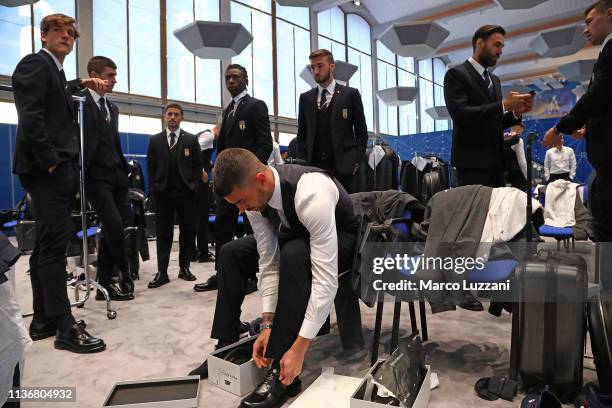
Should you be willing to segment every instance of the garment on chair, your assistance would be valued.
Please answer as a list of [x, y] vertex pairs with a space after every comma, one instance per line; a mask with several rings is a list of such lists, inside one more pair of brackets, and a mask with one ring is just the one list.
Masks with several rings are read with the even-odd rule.
[[544, 212], [545, 224], [554, 227], [570, 227], [574, 226], [576, 222], [574, 210], [576, 195], [576, 191], [578, 184], [563, 180], [559, 180], [548, 184], [546, 191], [546, 196]]
[[[477, 252], [477, 256], [488, 259], [490, 250], [493, 243], [504, 242], [509, 242], [523, 230], [527, 222], [526, 217], [526, 193], [518, 189], [511, 187], [502, 187], [498, 188], [493, 188], [485, 223], [480, 240], [480, 245]], [[542, 207], [538, 200], [532, 199], [532, 214]]]
[[25, 354], [32, 343], [27, 331], [24, 326], [19, 305], [15, 296], [14, 279], [15, 271], [12, 267], [7, 274], [8, 281], [4, 283], [0, 284], [0, 397], [0, 407], [4, 404], [8, 396], [3, 393], [12, 388], [15, 367], [18, 363], [22, 374]]

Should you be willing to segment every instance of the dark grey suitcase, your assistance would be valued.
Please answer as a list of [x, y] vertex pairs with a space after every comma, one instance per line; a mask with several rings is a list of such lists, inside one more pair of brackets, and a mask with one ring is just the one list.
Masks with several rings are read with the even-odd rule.
[[525, 389], [536, 388], [543, 389], [546, 384], [565, 403], [572, 402], [582, 387], [583, 379], [583, 358], [586, 323], [585, 303], [587, 288], [587, 267], [584, 259], [575, 255], [553, 252], [540, 253], [533, 261], [526, 262], [521, 272], [520, 285], [522, 303], [520, 318], [520, 354], [519, 369]]
[[612, 394], [612, 292], [608, 292], [607, 294], [597, 295], [590, 298], [588, 304], [588, 324], [592, 351], [594, 358], [599, 385], [602, 393], [607, 394]]

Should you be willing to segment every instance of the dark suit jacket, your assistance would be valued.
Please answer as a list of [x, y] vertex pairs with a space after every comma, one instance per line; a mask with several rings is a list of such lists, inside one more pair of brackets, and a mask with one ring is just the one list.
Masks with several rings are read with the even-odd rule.
[[596, 169], [600, 163], [612, 161], [612, 41], [609, 41], [602, 50], [593, 69], [593, 74], [586, 93], [577, 101], [573, 109], [561, 119], [557, 126], [558, 130], [563, 133], [570, 134], [586, 124], [586, 148], [588, 159]]
[[42, 50], [37, 53], [28, 55], [19, 62], [12, 76], [13, 93], [18, 114], [18, 123], [13, 172], [21, 175], [29, 173], [34, 169], [45, 171], [61, 162], [74, 159], [79, 153], [79, 129], [77, 121], [77, 114], [71, 95], [81, 90], [77, 79], [64, 84], [59, 72], [51, 56]]
[[[336, 168], [339, 174], [348, 175], [355, 173], [365, 152], [368, 136], [362, 100], [357, 89], [337, 84], [330, 104], [331, 114], [331, 130]], [[317, 129], [316, 119], [317, 113], [317, 104], [318, 86], [300, 95], [299, 106], [297, 144], [297, 158], [305, 160], [309, 164], [313, 163], [313, 155]]]
[[490, 74], [494, 89], [494, 98], [490, 95], [481, 76], [468, 60], [464, 64], [448, 69], [444, 79], [444, 93], [446, 105], [453, 122], [452, 165], [458, 168], [483, 169], [503, 168], [504, 164], [503, 147], [503, 130], [521, 122], [522, 118], [516, 119], [512, 112], [503, 113], [501, 87], [499, 78], [493, 74]]
[[[181, 129], [175, 149], [177, 149], [178, 156], [178, 170], [182, 180], [191, 191], [195, 191], [198, 187], [200, 182], [202, 173], [201, 152], [197, 137]], [[170, 150], [168, 144], [166, 130], [150, 137], [147, 154], [147, 167], [149, 187], [153, 192], [160, 193], [166, 191], [168, 180], [168, 162]]]
[[243, 148], [248, 150], [255, 154], [262, 163], [266, 164], [271, 153], [273, 145], [267, 106], [264, 102], [247, 94], [240, 101], [233, 116], [229, 115], [229, 104], [223, 112], [223, 118], [219, 136], [217, 143], [217, 152], [220, 153], [226, 148]]
[[[107, 122], [93, 98], [89, 90], [85, 90], [81, 94], [86, 97], [84, 108], [84, 156], [86, 172], [86, 176], [92, 172], [92, 162], [97, 150], [101, 138], [106, 136], [107, 132], [112, 135], [114, 145], [119, 153], [120, 166], [125, 170], [127, 182], [127, 175], [128, 165], [121, 148], [118, 126], [118, 119], [119, 113], [118, 108], [114, 103], [107, 99], [106, 100], [110, 113], [111, 121]], [[109, 174], [114, 177], [114, 172]], [[113, 162], [108, 165], [113, 166]]]

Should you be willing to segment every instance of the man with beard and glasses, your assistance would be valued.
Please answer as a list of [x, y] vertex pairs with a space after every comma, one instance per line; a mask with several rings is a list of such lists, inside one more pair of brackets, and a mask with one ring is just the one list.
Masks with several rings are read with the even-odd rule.
[[458, 186], [477, 184], [493, 187], [505, 187], [504, 144], [503, 130], [522, 122], [522, 114], [532, 110], [533, 98], [532, 94], [520, 94], [516, 92], [510, 92], [506, 99], [502, 99], [501, 87], [499, 78], [489, 72], [503, 53], [505, 31], [501, 26], [485, 25], [477, 30], [472, 39], [473, 55], [462, 64], [447, 70], [444, 81], [444, 93], [446, 105], [453, 122], [452, 164], [457, 170]]
[[297, 143], [297, 158], [305, 160], [307, 164], [329, 171], [343, 186], [350, 193], [352, 189], [353, 176], [356, 172], [366, 149], [368, 136], [362, 100], [358, 90], [337, 83], [333, 75], [335, 65], [332, 53], [324, 49], [313, 51], [309, 56], [311, 72], [318, 86], [300, 95], [299, 104]]

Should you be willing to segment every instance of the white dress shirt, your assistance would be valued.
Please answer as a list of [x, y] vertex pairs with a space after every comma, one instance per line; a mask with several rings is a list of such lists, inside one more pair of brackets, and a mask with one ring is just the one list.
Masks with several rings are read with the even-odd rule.
[[[477, 61], [471, 57], [470, 56], [468, 60], [470, 63], [475, 69], [483, 79], [486, 83], [486, 79], [484, 75], [484, 71], [487, 69], [484, 67]], [[493, 82], [490, 76], [491, 73], [489, 71], [489, 79], [490, 77], [489, 88], [493, 87]]]
[[235, 113], [240, 103], [240, 101], [243, 97], [247, 95], [248, 93], [247, 89], [246, 89], [236, 96], [232, 98], [234, 105], [232, 111], [228, 114], [232, 116], [235, 114]]
[[63, 70], [63, 65], [61, 61], [50, 51], [47, 49], [43, 47], [41, 49], [50, 55], [55, 63], [59, 72]]
[[268, 160], [268, 165], [272, 166], [275, 165], [279, 165], [284, 164], [280, 151], [280, 147], [278, 143], [274, 141], [273, 142], [273, 148]]
[[325, 88], [324, 88], [320, 85], [317, 85], [318, 89], [317, 100], [317, 109], [320, 105], [321, 96], [323, 89], [327, 90], [325, 105], [329, 105], [333, 97], [336, 85], [336, 83], [335, 79]]
[[173, 133], [176, 135], [175, 142], [174, 140], [175, 146], [178, 142], [178, 141], [181, 131], [180, 127], [173, 131], [172, 131], [168, 128], [166, 128], [167, 142], [169, 147], [171, 148], [173, 147], [171, 144], [171, 133]]
[[[335, 216], [336, 207], [339, 197], [338, 189], [330, 177], [322, 173], [306, 173], [301, 177], [297, 185], [294, 203], [298, 218], [309, 232], [312, 270], [312, 283], [311, 292], [304, 319], [299, 335], [310, 340], [315, 337], [329, 314], [338, 288], [338, 246]], [[262, 299], [263, 313], [274, 313], [276, 309], [278, 293], [280, 251], [277, 232], [272, 225], [259, 211], [246, 211], [247, 215], [253, 229], [259, 255], [259, 279], [258, 286]], [[278, 172], [270, 166], [275, 180], [275, 189], [268, 205], [276, 210], [285, 228], [289, 226], [282, 208], [282, 196]]]
[[[102, 96], [97, 93], [96, 91], [89, 89], [88, 89], [92, 97], [96, 103], [99, 109], [102, 111], [102, 106], [101, 102]], [[109, 123], [110, 121], [110, 109], [106, 98], [104, 98], [104, 102], [103, 103], [106, 110], [107, 117], [105, 118]]]
[[554, 147], [548, 150], [547, 150], [544, 163], [545, 177], [548, 180], [551, 174], [569, 173], [571, 179], [573, 180], [576, 172], [576, 158], [573, 149], [567, 146], [562, 146], [562, 148]]
[[602, 44], [602, 50], [611, 39], [612, 41], [612, 33], [610, 33], [605, 39], [603, 43]]
[[212, 132], [212, 130], [208, 129], [202, 132], [197, 136], [198, 140], [201, 150], [202, 151], [214, 148], [214, 136]]

